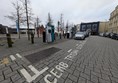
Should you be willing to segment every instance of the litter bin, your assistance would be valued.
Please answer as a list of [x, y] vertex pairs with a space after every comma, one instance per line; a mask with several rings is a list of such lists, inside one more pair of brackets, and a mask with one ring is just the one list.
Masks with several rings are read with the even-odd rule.
[[69, 39], [69, 35], [70, 36], [68, 32], [67, 34], [67, 39]]
[[34, 35], [35, 34], [31, 33], [31, 43], [34, 44]]
[[43, 41], [45, 44], [46, 40], [46, 32], [43, 32]]

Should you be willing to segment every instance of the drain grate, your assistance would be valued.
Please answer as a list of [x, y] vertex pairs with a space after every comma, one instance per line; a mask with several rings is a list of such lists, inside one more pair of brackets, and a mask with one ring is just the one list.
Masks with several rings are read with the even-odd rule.
[[61, 49], [53, 47], [46, 49], [36, 53], [26, 56], [25, 57], [33, 64], [43, 59], [48, 57], [57, 52], [61, 50]]

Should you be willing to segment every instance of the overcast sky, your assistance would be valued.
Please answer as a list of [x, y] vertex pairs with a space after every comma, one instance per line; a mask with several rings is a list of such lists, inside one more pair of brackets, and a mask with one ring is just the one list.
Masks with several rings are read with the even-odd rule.
[[[64, 20], [66, 23], [68, 19], [69, 23], [71, 23], [78, 24], [82, 22], [87, 22], [100, 21], [104, 21], [109, 19], [110, 15], [110, 14], [115, 8], [118, 4], [118, 0], [31, 0], [31, 6], [33, 10], [34, 16], [38, 16], [44, 25], [45, 24], [46, 24], [48, 13], [50, 12], [52, 19], [53, 17], [54, 24], [56, 24], [56, 22], [60, 19], [60, 15], [62, 12]], [[0, 24], [6, 25], [9, 26], [13, 23], [8, 19], [3, 16], [9, 15], [9, 13], [14, 11], [13, 6], [12, 8], [11, 2], [15, 0], [0, 0]]]

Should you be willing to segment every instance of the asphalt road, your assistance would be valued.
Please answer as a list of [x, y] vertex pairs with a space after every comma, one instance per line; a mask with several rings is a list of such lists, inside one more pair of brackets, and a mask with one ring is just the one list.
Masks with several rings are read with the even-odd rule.
[[[60, 49], [59, 51], [51, 55], [49, 54], [53, 52], [46, 52], [51, 56], [47, 57], [43, 58], [43, 59], [38, 61], [35, 63], [33, 63], [29, 62], [27, 57], [21, 54], [21, 55], [18, 54], [10, 56], [8, 58], [9, 63], [5, 65], [3, 64], [0, 65], [0, 69], [2, 73], [0, 75], [0, 83], [118, 83], [118, 41], [107, 38], [95, 36], [91, 36], [85, 40], [69, 40], [61, 43], [55, 44], [51, 46], [48, 48], [43, 49], [42, 51], [48, 49], [52, 47]], [[41, 56], [38, 52], [37, 54], [38, 54]], [[55, 49], [51, 50], [52, 51]]]

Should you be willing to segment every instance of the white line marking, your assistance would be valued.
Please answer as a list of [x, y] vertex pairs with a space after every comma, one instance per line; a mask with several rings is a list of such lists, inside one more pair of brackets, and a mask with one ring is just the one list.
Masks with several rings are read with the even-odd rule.
[[15, 54], [18, 56], [16, 57], [22, 58], [22, 57], [19, 53]]
[[38, 73], [40, 75], [44, 73], [45, 71], [49, 69], [50, 68], [46, 67], [42, 70], [40, 72], [35, 68], [31, 65], [29, 66], [28, 66], [36, 75]]
[[43, 74], [43, 73], [50, 68], [46, 67], [42, 70], [40, 71], [39, 71], [31, 65], [29, 66], [28, 66], [35, 74], [36, 75], [32, 76], [25, 70], [27, 69], [24, 69], [20, 70], [20, 71], [26, 79], [28, 83], [29, 81], [29, 83], [36, 79], [39, 75]]
[[16, 58], [12, 55], [10, 55], [10, 57], [12, 61], [16, 60]]
[[69, 50], [67, 51], [70, 52], [73, 50], [71, 49]]

